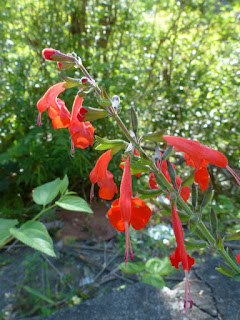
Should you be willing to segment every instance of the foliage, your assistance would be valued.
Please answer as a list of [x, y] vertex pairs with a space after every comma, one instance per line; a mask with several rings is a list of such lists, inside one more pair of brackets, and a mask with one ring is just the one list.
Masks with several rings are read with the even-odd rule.
[[[239, 135], [238, 124], [240, 116], [237, 99], [239, 97], [237, 71], [239, 63], [238, 45], [239, 26], [238, 21], [239, 3], [233, 0], [227, 4], [214, 1], [195, 0], [187, 1], [162, 1], [158, 3], [151, 1], [88, 1], [64, 0], [59, 3], [48, 0], [40, 0], [37, 5], [31, 1], [16, 0], [3, 0], [0, 5], [0, 44], [2, 49], [0, 61], [2, 70], [2, 87], [0, 96], [1, 122], [0, 190], [3, 196], [1, 202], [3, 213], [6, 217], [17, 216], [19, 209], [29, 202], [29, 195], [33, 186], [41, 184], [64, 174], [68, 174], [72, 185], [79, 185], [78, 191], [83, 197], [90, 187], [88, 175], [97, 156], [96, 152], [81, 150], [76, 153], [75, 159], [70, 159], [67, 135], [65, 131], [54, 132], [48, 119], [44, 118], [44, 130], [35, 127], [37, 115], [36, 103], [50, 85], [56, 82], [57, 74], [54, 64], [47, 64], [40, 55], [43, 47], [51, 46], [65, 52], [74, 51], [78, 53], [97, 81], [101, 79], [101, 83], [111, 95], [120, 94], [123, 111], [133, 105], [138, 113], [142, 115], [142, 133], [161, 130], [163, 126], [171, 127], [171, 132], [182, 136], [195, 138], [227, 154], [230, 164], [237, 165], [240, 153], [238, 147]], [[215, 167], [211, 172], [214, 188], [220, 194], [223, 186], [228, 194], [234, 193], [228, 182], [229, 177], [221, 173]], [[101, 136], [122, 136], [116, 126], [107, 125], [108, 118], [97, 121], [96, 134], [101, 132]], [[73, 88], [66, 92], [64, 98], [68, 107], [72, 104]], [[86, 105], [97, 106], [92, 96], [86, 98]], [[128, 123], [127, 113], [122, 112], [123, 119]], [[13, 214], [9, 212], [7, 205], [11, 206]], [[235, 193], [236, 204], [240, 197]], [[74, 75], [81, 75], [78, 71]]]

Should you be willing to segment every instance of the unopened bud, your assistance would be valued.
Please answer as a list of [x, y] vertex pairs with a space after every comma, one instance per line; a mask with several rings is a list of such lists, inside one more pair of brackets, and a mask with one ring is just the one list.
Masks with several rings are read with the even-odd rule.
[[170, 145], [165, 151], [162, 156], [162, 161], [168, 159], [169, 157], [172, 153], [173, 146]]
[[82, 77], [81, 80], [82, 84], [86, 83], [88, 80], [88, 78], [84, 77]]
[[91, 121], [103, 118], [107, 116], [108, 114], [108, 112], [106, 110], [102, 109], [87, 107], [83, 106], [85, 107], [81, 107], [77, 116], [77, 117], [80, 122]]
[[64, 54], [57, 50], [50, 48], [46, 48], [42, 51], [43, 57], [47, 60], [58, 61], [62, 61], [75, 62], [76, 60], [77, 59], [70, 54], [68, 55]]
[[195, 212], [198, 204], [198, 191], [195, 183], [193, 183], [192, 186], [192, 203], [193, 209]]
[[155, 158], [154, 158], [155, 160], [156, 166], [161, 157], [160, 148], [159, 150], [158, 144], [155, 149]]
[[114, 95], [112, 99], [112, 105], [115, 110], [117, 110], [120, 104], [120, 97], [116, 95]]

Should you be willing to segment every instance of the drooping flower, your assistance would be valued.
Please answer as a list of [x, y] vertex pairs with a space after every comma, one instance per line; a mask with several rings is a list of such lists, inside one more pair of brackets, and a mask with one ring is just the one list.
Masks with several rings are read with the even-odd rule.
[[88, 146], [93, 144], [94, 134], [94, 128], [90, 122], [80, 122], [77, 118], [78, 113], [82, 106], [83, 98], [76, 95], [76, 97], [73, 104], [71, 117], [69, 125], [69, 130], [71, 134], [71, 140], [72, 142], [71, 155], [74, 151], [74, 146], [83, 149], [87, 148]]
[[170, 259], [172, 266], [173, 266], [177, 269], [179, 268], [179, 264], [181, 261], [182, 265], [182, 268], [185, 272], [185, 296], [184, 307], [186, 311], [186, 315], [187, 314], [188, 302], [190, 303], [190, 308], [192, 308], [193, 303], [191, 297], [190, 286], [188, 280], [188, 275], [187, 271], [189, 271], [194, 264], [195, 262], [194, 258], [190, 257], [187, 253], [185, 248], [184, 241], [182, 226], [180, 219], [177, 213], [176, 208], [174, 203], [172, 203], [172, 223], [175, 236], [177, 244], [177, 246], [173, 253], [170, 255]]
[[131, 224], [134, 229], [138, 230], [142, 229], [146, 225], [150, 218], [151, 214], [151, 209], [146, 205], [144, 201], [138, 198], [132, 198], [132, 182], [130, 168], [130, 159], [128, 155], [126, 162], [123, 173], [120, 190], [120, 198], [115, 200], [112, 204], [111, 208], [108, 212], [108, 215], [111, 225], [121, 232], [125, 232], [126, 245], [125, 246], [125, 267], [128, 260], [128, 253], [130, 248], [130, 257], [133, 261], [133, 253], [130, 240], [129, 229]]
[[113, 174], [109, 171], [107, 169], [109, 163], [112, 157], [111, 154], [111, 149], [101, 155], [96, 164], [93, 170], [91, 171], [90, 175], [90, 179], [92, 183], [92, 186], [90, 196], [90, 201], [91, 201], [94, 195], [94, 184], [97, 183], [100, 189], [99, 190], [99, 195], [102, 199], [111, 200], [118, 191], [117, 187], [113, 179]]
[[208, 186], [209, 182], [209, 176], [207, 166], [210, 163], [219, 167], [226, 168], [233, 176], [236, 180], [240, 186], [240, 179], [236, 173], [228, 166], [228, 161], [226, 157], [220, 152], [212, 149], [207, 146], [201, 145], [198, 141], [190, 140], [181, 137], [169, 136], [161, 136], [166, 140], [168, 144], [173, 146], [177, 151], [181, 151], [185, 153], [184, 157], [187, 162], [187, 165], [191, 165], [196, 169], [194, 175], [194, 179], [199, 185], [199, 186], [203, 192]]
[[[163, 159], [162, 163], [160, 159], [157, 164], [158, 169], [159, 168], [161, 163], [161, 171], [165, 177], [168, 181], [170, 183], [171, 181], [167, 166], [167, 161]], [[189, 199], [190, 193], [190, 188], [187, 186], [183, 186], [180, 191], [180, 195], [185, 202]], [[149, 184], [151, 189], [159, 189], [159, 187], [156, 182], [154, 173], [150, 173], [149, 180]], [[176, 184], [179, 189], [183, 180], [178, 176], [176, 174]], [[172, 165], [176, 172], [176, 168], [174, 164], [172, 164]], [[163, 155], [161, 154], [160, 154], [161, 156]]]
[[42, 124], [41, 117], [41, 113], [48, 109], [48, 113], [50, 118], [51, 118], [54, 129], [66, 128], [68, 127], [71, 134], [71, 156], [74, 151], [74, 146], [84, 149], [93, 144], [93, 140], [94, 128], [90, 122], [86, 122], [82, 123], [77, 119], [77, 115], [82, 105], [83, 98], [82, 98], [77, 95], [74, 101], [72, 109], [72, 115], [68, 110], [63, 101], [57, 98], [59, 94], [65, 90], [63, 81], [50, 87], [43, 97], [38, 101], [37, 106], [39, 112], [37, 124], [40, 125]]
[[47, 108], [51, 107], [53, 111], [59, 112], [61, 108], [61, 104], [59, 102], [63, 100], [57, 99], [57, 98], [59, 94], [65, 90], [64, 86], [64, 82], [60, 82], [50, 87], [41, 99], [38, 101], [37, 106], [39, 113], [37, 123], [37, 125], [41, 126], [42, 124], [41, 117], [41, 113], [45, 111]]

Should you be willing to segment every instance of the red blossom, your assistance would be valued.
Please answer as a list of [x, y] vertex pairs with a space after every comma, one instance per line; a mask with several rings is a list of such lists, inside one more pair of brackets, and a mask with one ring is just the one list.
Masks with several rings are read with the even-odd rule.
[[227, 158], [221, 153], [206, 146], [200, 144], [198, 141], [190, 140], [184, 138], [172, 136], [163, 136], [163, 140], [164, 138], [170, 146], [171, 144], [177, 151], [181, 151], [185, 153], [184, 157], [187, 162], [187, 165], [191, 165], [196, 168], [194, 176], [194, 180], [198, 183], [203, 192], [208, 186], [209, 182], [209, 177], [208, 173], [207, 168], [208, 163], [210, 163], [220, 167], [225, 167], [229, 168]]
[[188, 303], [189, 301], [190, 307], [191, 309], [193, 304], [191, 297], [190, 286], [188, 280], [188, 275], [187, 271], [189, 271], [194, 264], [195, 262], [194, 258], [190, 257], [187, 253], [185, 248], [184, 241], [182, 226], [180, 219], [177, 213], [176, 208], [174, 204], [172, 204], [172, 223], [175, 236], [177, 244], [177, 246], [173, 253], [170, 255], [170, 259], [172, 266], [173, 266], [177, 269], [179, 268], [179, 264], [181, 261], [182, 265], [182, 268], [185, 272], [185, 297], [184, 306], [187, 315]]
[[130, 239], [129, 230], [130, 224], [134, 229], [138, 230], [142, 229], [146, 225], [150, 218], [151, 214], [151, 209], [147, 206], [143, 200], [136, 198], [132, 198], [132, 181], [130, 169], [130, 158], [128, 155], [126, 162], [123, 173], [120, 190], [120, 199], [116, 199], [112, 204], [111, 208], [108, 212], [108, 216], [111, 224], [120, 232], [125, 232], [126, 243], [125, 250], [125, 265], [127, 264], [128, 258], [128, 252], [130, 248], [130, 257], [133, 261], [133, 254]]
[[108, 150], [100, 156], [94, 168], [91, 172], [90, 175], [90, 179], [92, 183], [91, 193], [90, 196], [90, 200], [92, 200], [93, 194], [94, 184], [97, 183], [100, 189], [99, 190], [99, 195], [102, 199], [111, 200], [118, 191], [117, 187], [113, 179], [113, 174], [109, 171], [107, 169], [109, 163], [112, 157], [111, 154], [111, 150]]
[[74, 146], [83, 149], [93, 144], [94, 134], [94, 128], [90, 122], [86, 122], [82, 123], [77, 119], [77, 115], [81, 109], [82, 105], [83, 98], [81, 98], [77, 95], [74, 101], [72, 109], [72, 115], [68, 110], [63, 101], [57, 98], [59, 94], [65, 90], [63, 86], [65, 82], [61, 82], [49, 88], [43, 97], [38, 101], [37, 106], [39, 112], [37, 125], [41, 125], [41, 113], [47, 109], [50, 118], [51, 118], [54, 129], [64, 128], [68, 127], [71, 134], [71, 139], [72, 143], [71, 148], [71, 156], [74, 151]]

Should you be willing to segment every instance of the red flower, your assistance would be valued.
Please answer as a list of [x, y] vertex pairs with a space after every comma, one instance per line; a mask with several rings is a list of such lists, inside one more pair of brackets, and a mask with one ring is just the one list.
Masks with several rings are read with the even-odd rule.
[[132, 182], [130, 170], [130, 159], [128, 155], [126, 162], [123, 173], [121, 185], [120, 190], [120, 199], [116, 199], [112, 204], [111, 208], [108, 212], [108, 215], [110, 222], [118, 231], [123, 232], [125, 231], [126, 242], [125, 251], [125, 265], [127, 264], [128, 256], [128, 248], [130, 248], [130, 257], [133, 261], [133, 254], [130, 240], [129, 229], [130, 223], [134, 229], [138, 230], [142, 229], [146, 225], [150, 218], [151, 214], [151, 209], [147, 206], [143, 200], [136, 198], [132, 198]]
[[207, 168], [208, 162], [222, 168], [227, 168], [229, 172], [233, 175], [239, 185], [240, 185], [240, 179], [237, 175], [228, 165], [228, 161], [226, 157], [221, 153], [206, 146], [202, 145], [197, 141], [194, 141], [179, 137], [171, 136], [162, 136], [167, 142], [168, 144], [173, 146], [177, 151], [181, 151], [185, 153], [184, 157], [187, 162], [187, 165], [191, 165], [196, 168], [194, 176], [194, 180], [198, 183], [203, 192], [208, 186], [209, 182], [209, 177]]
[[90, 201], [91, 201], [94, 195], [94, 184], [97, 183], [100, 189], [99, 190], [99, 197], [100, 197], [107, 200], [111, 200], [118, 191], [117, 187], [113, 179], [113, 174], [109, 171], [107, 169], [109, 162], [112, 158], [111, 153], [111, 149], [110, 149], [100, 156], [94, 168], [91, 172], [90, 175], [90, 179], [92, 183], [92, 186], [90, 196]]
[[187, 313], [187, 307], [188, 301], [190, 304], [190, 308], [192, 308], [193, 302], [192, 303], [190, 288], [188, 280], [188, 276], [187, 271], [189, 271], [194, 264], [195, 262], [194, 258], [190, 257], [187, 253], [185, 247], [182, 227], [180, 219], [178, 215], [174, 204], [172, 204], [172, 223], [175, 236], [177, 244], [177, 246], [173, 253], [170, 255], [171, 265], [178, 269], [179, 268], [179, 264], [181, 261], [183, 270], [185, 270], [185, 274], [186, 278], [185, 283], [185, 298], [184, 307], [186, 310], [186, 315]]
[[238, 253], [236, 257], [237, 262], [240, 263], [240, 253]]
[[68, 127], [71, 134], [71, 139], [72, 143], [71, 148], [71, 156], [74, 151], [74, 146], [84, 149], [93, 144], [93, 140], [94, 128], [90, 122], [86, 122], [82, 123], [77, 119], [77, 115], [82, 105], [83, 98], [81, 98], [77, 95], [73, 104], [72, 113], [71, 115], [63, 101], [57, 98], [59, 94], [65, 90], [63, 86], [65, 82], [62, 82], [50, 87], [43, 97], [38, 101], [37, 106], [39, 112], [37, 124], [40, 125], [42, 124], [41, 119], [41, 113], [48, 108], [48, 113], [50, 118], [51, 118], [54, 129], [64, 128]]
[[38, 101], [37, 106], [39, 113], [37, 123], [37, 125], [41, 126], [42, 124], [41, 117], [41, 113], [45, 111], [48, 107], [50, 107], [59, 113], [59, 111], [61, 107], [58, 102], [62, 100], [57, 99], [58, 95], [65, 90], [64, 86], [63, 88], [64, 82], [60, 82], [62, 83], [58, 83], [49, 88], [42, 98]]
[[[190, 188], [187, 186], [185, 186], [181, 188], [180, 195], [186, 203], [189, 198], [190, 194]], [[169, 172], [168, 174], [167, 161], [165, 160], [163, 160], [161, 164], [161, 170], [165, 177], [168, 180], [169, 184], [171, 182]], [[155, 181], [155, 177], [154, 173], [150, 173], [149, 180], [149, 184], [151, 189], [159, 189], [159, 187]], [[176, 176], [176, 183], [178, 188], [180, 188], [182, 181], [182, 180], [180, 177]], [[160, 164], [160, 160], [159, 160], [157, 165], [159, 169]], [[176, 168], [174, 164], [172, 164], [173, 167], [176, 171]], [[162, 154], [161, 155], [162, 157]]]
[[[139, 156], [140, 155], [136, 149], [135, 148], [133, 154], [137, 156]], [[122, 169], [124, 169], [124, 165], [120, 164], [119, 167]], [[140, 173], [135, 174], [136, 177], [138, 177], [142, 174]], [[121, 162], [125, 162], [125, 159], [123, 158], [122, 157]]]

